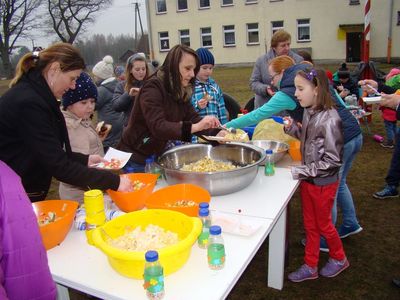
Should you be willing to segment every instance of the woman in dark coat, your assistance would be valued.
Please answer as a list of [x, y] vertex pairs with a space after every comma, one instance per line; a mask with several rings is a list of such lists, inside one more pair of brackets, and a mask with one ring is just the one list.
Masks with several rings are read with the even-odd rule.
[[132, 189], [129, 179], [120, 177], [112, 173], [87, 167], [104, 160], [99, 155], [85, 155], [71, 151], [67, 128], [57, 100], [69, 89], [74, 89], [76, 80], [85, 66], [83, 59], [76, 48], [67, 43], [58, 43], [40, 52], [29, 53], [22, 57], [17, 66], [16, 75], [10, 84], [11, 88], [0, 98], [0, 159], [6, 163], [21, 177], [23, 185], [31, 201], [39, 201], [45, 199], [53, 176], [60, 181], [84, 188], [112, 189], [122, 191], [128, 191]]

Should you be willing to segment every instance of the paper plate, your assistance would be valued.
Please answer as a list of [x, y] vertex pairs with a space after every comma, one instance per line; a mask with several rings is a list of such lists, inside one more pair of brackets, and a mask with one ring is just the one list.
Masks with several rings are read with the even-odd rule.
[[364, 97], [362, 98], [364, 103], [369, 104], [375, 104], [380, 103], [381, 99], [381, 96], [376, 96], [378, 97]]
[[221, 226], [223, 232], [226, 233], [243, 236], [250, 236], [254, 234], [262, 225], [262, 221], [255, 218], [251, 218], [244, 216], [220, 212], [212, 211], [212, 224]]

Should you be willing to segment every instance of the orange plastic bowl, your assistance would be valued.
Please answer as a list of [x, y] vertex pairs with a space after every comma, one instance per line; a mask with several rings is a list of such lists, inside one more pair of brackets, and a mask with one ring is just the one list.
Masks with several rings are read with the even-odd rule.
[[46, 249], [46, 251], [60, 244], [64, 240], [68, 233], [70, 229], [75, 216], [75, 213], [79, 204], [79, 203], [75, 201], [65, 200], [47, 200], [32, 203], [33, 208], [35, 213], [37, 217], [43, 213], [54, 212], [56, 216], [56, 220], [53, 222], [39, 227], [43, 242]]
[[289, 150], [288, 150], [290, 157], [291, 155], [292, 160], [297, 161], [301, 161], [302, 157], [300, 147], [301, 144], [300, 141], [296, 140], [294, 141], [290, 141], [289, 144]]
[[[211, 198], [209, 192], [205, 189], [199, 186], [191, 184], [177, 184], [162, 188], [155, 192], [146, 199], [146, 207], [150, 209], [165, 209], [177, 211], [181, 212], [189, 216], [196, 217], [198, 216], [198, 208], [200, 202], [205, 202], [209, 203]], [[177, 207], [171, 206], [180, 200], [184, 200], [196, 202], [194, 206], [181, 206]]]
[[131, 173], [122, 176], [128, 176], [133, 183], [136, 179], [137, 180], [147, 185], [146, 186], [138, 190], [131, 192], [120, 192], [111, 190], [107, 190], [108, 194], [113, 201], [118, 207], [120, 209], [125, 212], [130, 212], [142, 209], [145, 204], [145, 200], [149, 197], [153, 190], [159, 175], [146, 173]]

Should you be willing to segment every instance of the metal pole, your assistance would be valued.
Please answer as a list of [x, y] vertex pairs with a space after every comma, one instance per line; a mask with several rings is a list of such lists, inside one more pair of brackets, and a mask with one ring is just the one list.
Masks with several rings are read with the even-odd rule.
[[391, 62], [391, 58], [392, 40], [392, 32], [393, 14], [393, 0], [390, 0], [389, 9], [389, 20], [388, 36], [387, 53], [387, 63], [390, 64]]
[[136, 13], [137, 13], [138, 4], [137, 2], [133, 3], [135, 4], [135, 36], [134, 34], [135, 38], [135, 47], [134, 51], [137, 51], [137, 17]]
[[367, 0], [365, 1], [364, 12], [364, 23], [363, 44], [363, 60], [366, 64], [363, 74], [363, 78], [365, 79], [369, 79], [371, 77], [369, 65], [369, 58], [370, 38], [370, 28], [371, 30], [370, 21], [370, 14], [371, 0]]

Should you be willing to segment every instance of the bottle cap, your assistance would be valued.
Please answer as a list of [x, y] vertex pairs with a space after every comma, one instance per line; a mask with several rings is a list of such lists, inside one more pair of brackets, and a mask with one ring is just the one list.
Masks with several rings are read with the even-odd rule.
[[201, 217], [210, 215], [209, 214], [209, 209], [207, 208], [200, 208], [199, 211], [199, 216]]
[[273, 150], [272, 149], [268, 149], [264, 152], [267, 154], [273, 154]]
[[209, 206], [209, 203], [207, 202], [200, 202], [199, 205], [200, 210], [202, 208], [207, 208], [208, 210]]
[[158, 260], [158, 252], [156, 251], [150, 250], [145, 253], [145, 258], [147, 262], [154, 262]]
[[221, 227], [217, 225], [214, 225], [210, 227], [209, 232], [212, 235], [217, 235], [221, 234]]

